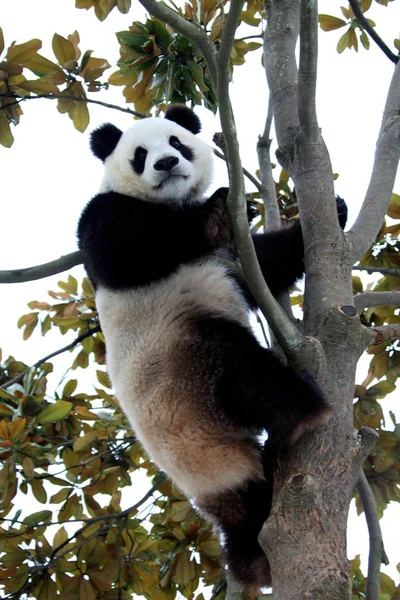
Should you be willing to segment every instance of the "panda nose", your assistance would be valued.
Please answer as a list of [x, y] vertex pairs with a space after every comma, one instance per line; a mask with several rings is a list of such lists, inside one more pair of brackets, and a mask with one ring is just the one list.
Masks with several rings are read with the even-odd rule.
[[171, 171], [179, 162], [179, 158], [174, 156], [167, 156], [157, 161], [154, 165], [154, 169], [157, 171]]

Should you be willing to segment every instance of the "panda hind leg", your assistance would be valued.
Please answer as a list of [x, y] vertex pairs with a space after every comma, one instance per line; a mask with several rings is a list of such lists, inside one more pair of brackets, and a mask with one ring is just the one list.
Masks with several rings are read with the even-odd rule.
[[264, 522], [269, 516], [272, 500], [272, 485], [265, 480], [257, 481], [250, 480], [234, 490], [226, 490], [217, 494], [207, 494], [195, 499], [197, 505], [209, 521], [215, 525], [221, 536], [221, 540], [230, 577], [250, 593], [258, 594], [260, 589], [271, 585], [271, 576], [269, 562], [258, 542], [258, 537]]

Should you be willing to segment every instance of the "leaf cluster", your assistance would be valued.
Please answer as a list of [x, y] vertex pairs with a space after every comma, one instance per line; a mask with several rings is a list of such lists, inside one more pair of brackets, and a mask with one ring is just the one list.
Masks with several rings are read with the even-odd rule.
[[[22, 362], [9, 357], [0, 365], [0, 553], [1, 585], [4, 598], [28, 594], [37, 599], [60, 598], [64, 600], [75, 598], [131, 598], [133, 593], [163, 600], [173, 600], [178, 593], [193, 599], [200, 584], [213, 585], [219, 582], [224, 594], [223, 579], [219, 562], [220, 547], [209, 528], [196, 513], [188, 500], [166, 480], [143, 452], [112, 393], [106, 372], [97, 366], [104, 364], [105, 347], [102, 335], [95, 326], [98, 322], [91, 284], [85, 278], [80, 289], [74, 277], [69, 276], [67, 282], [60, 281], [58, 290], [49, 292], [52, 303], [34, 301], [30, 303], [31, 312], [21, 318], [19, 323], [27, 340], [38, 325], [44, 335], [52, 328], [63, 334], [71, 330], [78, 333], [77, 353], [70, 368], [91, 368], [97, 381], [91, 393], [79, 390], [78, 379], [65, 378], [55, 391], [49, 391], [48, 376], [52, 371], [52, 363], [44, 362], [38, 367], [29, 368]], [[122, 508], [133, 492], [140, 495], [140, 472], [153, 478], [151, 490], [128, 509]], [[31, 513], [29, 501], [21, 501], [25, 497], [33, 497], [44, 509]], [[82, 340], [82, 332], [90, 334]]]
[[[324, 14], [319, 14], [319, 23], [321, 28], [325, 31], [331, 31], [347, 27], [346, 31], [340, 38], [337, 44], [337, 49], [338, 53], [342, 53], [346, 49], [354, 48], [357, 53], [359, 46], [359, 41], [367, 51], [370, 46], [370, 39], [363, 25], [355, 16], [351, 6], [347, 8], [341, 6], [341, 9], [344, 19], [335, 16]], [[372, 0], [361, 0], [360, 7], [362, 13], [366, 13], [370, 8], [372, 4]], [[387, 7], [389, 0], [374, 0], [379, 4]], [[394, 40], [394, 46], [399, 50], [400, 48], [400, 40]], [[376, 25], [374, 21], [367, 18], [367, 21], [373, 29]]]
[[[91, 49], [82, 54], [79, 48], [79, 35], [76, 31], [67, 38], [55, 33], [53, 37], [52, 46], [57, 64], [38, 53], [43, 43], [37, 38], [21, 44], [12, 43], [0, 64], [0, 144], [9, 148], [14, 140], [10, 125], [18, 125], [22, 111], [20, 101], [34, 96], [54, 98], [58, 98], [58, 109], [60, 113], [67, 113], [77, 130], [83, 132], [88, 127], [89, 115], [86, 102], [86, 93], [98, 91], [109, 84], [100, 80], [105, 70], [111, 66], [105, 59], [93, 57]], [[0, 27], [0, 57], [4, 49], [3, 33]], [[31, 74], [35, 75], [36, 79], [28, 78]]]

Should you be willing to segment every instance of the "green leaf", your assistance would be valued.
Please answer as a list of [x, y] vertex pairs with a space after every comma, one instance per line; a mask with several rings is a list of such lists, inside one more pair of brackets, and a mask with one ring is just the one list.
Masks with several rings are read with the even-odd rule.
[[40, 479], [35, 479], [30, 482], [31, 484], [33, 494], [37, 501], [43, 504], [47, 503], [47, 494], [45, 490], [43, 485], [43, 481]]
[[65, 418], [70, 412], [72, 410], [73, 404], [70, 402], [62, 400], [57, 400], [55, 403], [48, 406], [41, 411], [36, 417], [36, 421], [41, 424], [52, 423], [60, 420]]
[[52, 511], [48, 510], [43, 510], [34, 513], [26, 517], [23, 522], [29, 527], [32, 527], [37, 525], [42, 522], [44, 522], [52, 518]]
[[337, 45], [337, 53], [341, 53], [348, 47], [351, 40], [351, 30], [348, 30], [339, 40], [339, 41]]

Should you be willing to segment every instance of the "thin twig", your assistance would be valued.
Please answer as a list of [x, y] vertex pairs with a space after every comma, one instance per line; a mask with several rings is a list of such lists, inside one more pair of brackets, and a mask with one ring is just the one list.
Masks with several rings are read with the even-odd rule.
[[264, 204], [265, 216], [265, 231], [272, 230], [281, 228], [281, 221], [279, 207], [277, 199], [275, 183], [272, 172], [272, 163], [270, 153], [271, 140], [269, 138], [273, 115], [272, 104], [269, 100], [268, 107], [268, 113], [263, 134], [259, 137], [257, 145], [257, 152], [260, 171], [260, 176], [262, 184], [261, 195]]
[[18, 97], [14, 94], [6, 93], [2, 93], [0, 97], [15, 98], [17, 101], [1, 106], [0, 107], [0, 111], [14, 105], [28, 100], [43, 99], [47, 99], [52, 100], [56, 99], [71, 100], [75, 102], [81, 102], [95, 104], [111, 109], [130, 114], [139, 118], [147, 118], [144, 114], [131, 109], [97, 100], [95, 100], [85, 97], [78, 97], [73, 95], [69, 95], [61, 93], [57, 94], [57, 93], [40, 94], [33, 96]]
[[353, 266], [353, 270], [365, 271], [372, 274], [373, 273], [379, 273], [383, 275], [387, 275], [395, 277], [399, 277], [400, 275], [400, 269], [368, 266], [356, 265], [358, 266]]
[[361, 9], [359, 0], [349, 0], [349, 3], [356, 18], [362, 27], [370, 36], [373, 40], [384, 53], [392, 62], [396, 64], [399, 60], [399, 56], [394, 54], [382, 39], [376, 32], [368, 20], [364, 15]]
[[82, 263], [83, 259], [80, 251], [75, 251], [52, 261], [32, 267], [0, 271], [0, 283], [20, 283], [44, 278], [67, 270]]
[[365, 515], [369, 533], [369, 548], [368, 573], [366, 595], [366, 600], [379, 600], [380, 594], [380, 564], [384, 563], [386, 566], [389, 562], [384, 547], [375, 501], [367, 479], [363, 470], [361, 469], [357, 485], [358, 490]]
[[[77, 337], [73, 342], [66, 346], [50, 354], [36, 362], [30, 369], [41, 367], [40, 366], [52, 358], [73, 348], [82, 341], [87, 338], [102, 330], [101, 329], [100, 326], [96, 326], [91, 329], [83, 334]], [[23, 380], [26, 374], [26, 370], [0, 386], [0, 388], [5, 389], [16, 383], [18, 383]]]

